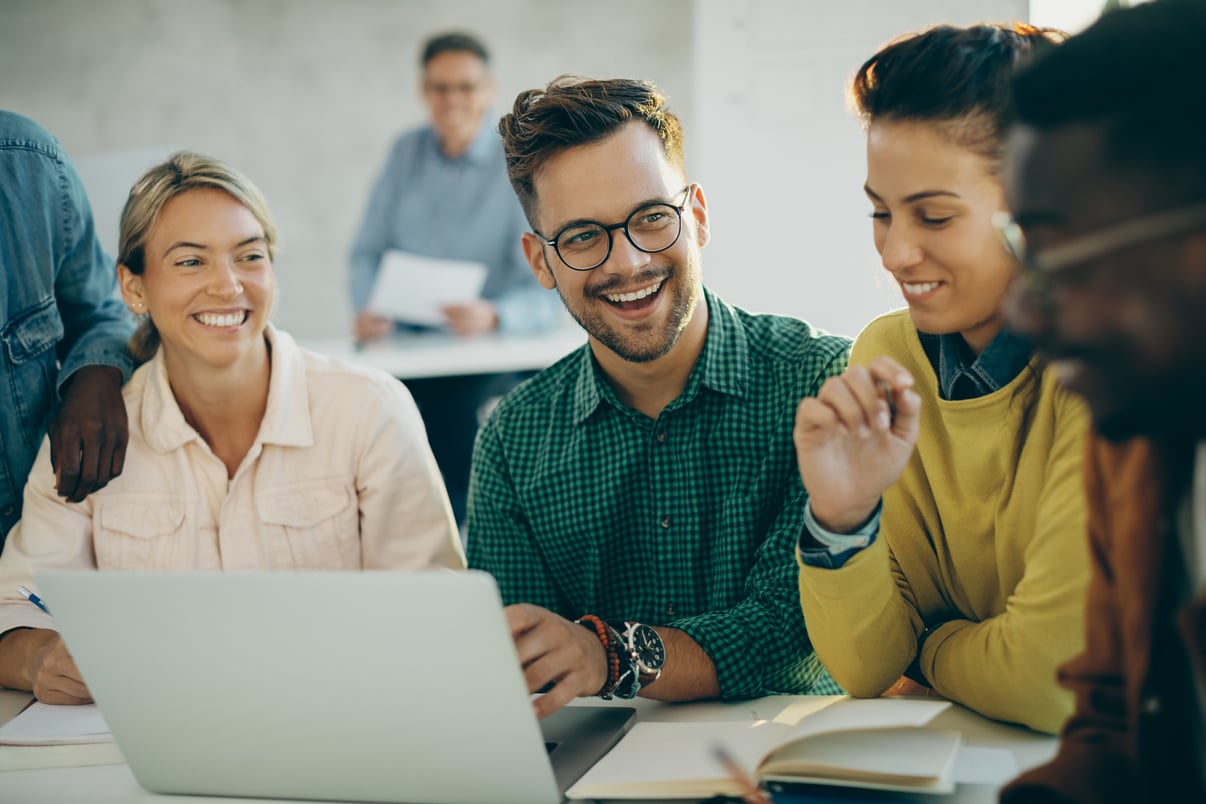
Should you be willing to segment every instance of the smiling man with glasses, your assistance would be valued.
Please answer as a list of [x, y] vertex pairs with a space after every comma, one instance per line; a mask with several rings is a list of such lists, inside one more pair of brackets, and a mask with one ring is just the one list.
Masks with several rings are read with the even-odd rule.
[[846, 367], [848, 340], [822, 334], [795, 318], [751, 314], [726, 304], [702, 286], [701, 254], [710, 232], [704, 190], [685, 178], [681, 126], [655, 87], [643, 81], [561, 78], [544, 89], [523, 92], [500, 124], [510, 177], [531, 226], [522, 243], [536, 280], [559, 298], [588, 334], [588, 344], [506, 396], [477, 437], [469, 501], [467, 548], [470, 564], [497, 578], [530, 690], [549, 690], [535, 704], [543, 717], [577, 696], [630, 697], [638, 695], [667, 700], [752, 697], [774, 693], [839, 692], [811, 649], [798, 602], [793, 545], [802, 525], [807, 494], [795, 468], [791, 439], [796, 403]]
[[996, 222], [1005, 242], [1023, 267], [1008, 310], [1012, 326], [1032, 336], [1051, 361], [1062, 384], [1086, 398], [1096, 429], [1085, 460], [1093, 575], [1087, 598], [1086, 650], [1062, 668], [1059, 678], [1077, 695], [1077, 708], [1065, 728], [1056, 760], [1021, 777], [1002, 797], [1007, 803], [1206, 801], [1206, 144], [1206, 96], [1200, 83], [1206, 72], [1206, 7], [1199, 2], [1161, 1], [1110, 14], [1017, 76], [1014, 85], [1019, 124], [1012, 133], [1008, 191], [1013, 214]]

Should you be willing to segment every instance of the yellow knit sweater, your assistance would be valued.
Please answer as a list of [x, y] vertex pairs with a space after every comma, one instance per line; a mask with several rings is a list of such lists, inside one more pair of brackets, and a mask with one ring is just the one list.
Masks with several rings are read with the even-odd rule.
[[923, 403], [917, 448], [899, 481], [885, 492], [879, 538], [837, 570], [802, 565], [800, 591], [809, 634], [821, 659], [836, 680], [855, 696], [874, 697], [888, 689], [914, 659], [918, 637], [927, 625], [933, 628], [920, 656], [921, 670], [937, 692], [991, 718], [1020, 723], [1041, 731], [1057, 732], [1073, 708], [1072, 694], [1056, 685], [1056, 668], [1083, 648], [1084, 600], [1089, 568], [1081, 463], [1089, 415], [1080, 401], [1058, 387], [1052, 375], [1027, 369], [1005, 387], [978, 400], [940, 400], [936, 377], [906, 310], [876, 318], [855, 341], [850, 364], [863, 364], [884, 353], [910, 370]]

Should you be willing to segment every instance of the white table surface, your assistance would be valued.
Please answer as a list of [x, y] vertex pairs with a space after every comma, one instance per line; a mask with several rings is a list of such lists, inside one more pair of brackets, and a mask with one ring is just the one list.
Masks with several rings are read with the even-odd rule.
[[[84, 767], [64, 767], [0, 772], [0, 802], [15, 804], [135, 804], [203, 803], [244, 804], [266, 801], [262, 799], [226, 798], [218, 799], [200, 796], [166, 796], [149, 793], [140, 787], [125, 763]], [[1012, 753], [1021, 772], [1053, 757], [1057, 744], [1056, 738], [988, 720], [960, 706], [954, 705], [933, 720], [926, 728], [956, 730], [961, 732], [966, 745], [987, 748], [1002, 748]], [[616, 702], [622, 705], [636, 705], [641, 721], [684, 722], [746, 719], [750, 718], [773, 719], [799, 699], [793, 696], [773, 696], [730, 704], [711, 702], [687, 704], [664, 704], [650, 701]], [[960, 784], [952, 796], [908, 796], [907, 801], [957, 804], [996, 804], [998, 786]], [[0, 689], [0, 723], [10, 718], [30, 700], [29, 694]], [[591, 699], [574, 703], [598, 705], [599, 701]], [[34, 750], [56, 751], [55, 745]]]
[[514, 372], [543, 369], [587, 342], [585, 332], [573, 323], [550, 332], [534, 335], [491, 334], [463, 337], [442, 333], [408, 334], [373, 342], [358, 348], [351, 338], [307, 340], [298, 339], [303, 348], [381, 370], [402, 380], [430, 377]]

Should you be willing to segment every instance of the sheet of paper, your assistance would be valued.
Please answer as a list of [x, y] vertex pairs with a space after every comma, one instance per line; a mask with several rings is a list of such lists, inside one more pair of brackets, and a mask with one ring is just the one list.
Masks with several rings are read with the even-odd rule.
[[713, 750], [716, 745], [723, 746], [743, 769], [752, 774], [762, 756], [789, 733], [788, 727], [767, 721], [725, 721], [707, 723], [685, 722], [678, 723], [648, 722], [636, 724], [616, 746], [589, 770], [568, 792], [569, 798], [646, 797], [652, 795], [668, 797], [701, 797], [733, 791], [733, 784], [723, 766], [714, 758]]
[[486, 278], [487, 268], [483, 263], [440, 259], [422, 256], [391, 249], [383, 255], [367, 308], [369, 312], [394, 320], [430, 326], [441, 326], [445, 320], [439, 309], [448, 304], [470, 302], [478, 299]]
[[106, 721], [95, 704], [75, 706], [65, 705], [51, 705], [36, 701], [0, 728], [0, 745], [43, 745], [110, 742], [113, 737]]
[[903, 727], [919, 727], [925, 725], [951, 704], [947, 701], [923, 700], [892, 697], [868, 699], [850, 699], [842, 700], [804, 719], [791, 733], [792, 737], [812, 735], [832, 731]]
[[898, 727], [827, 732], [813, 737], [789, 741], [772, 752], [756, 775], [760, 778], [791, 782], [798, 779], [827, 784], [938, 793], [951, 792], [955, 785], [953, 772], [961, 741], [960, 732]]

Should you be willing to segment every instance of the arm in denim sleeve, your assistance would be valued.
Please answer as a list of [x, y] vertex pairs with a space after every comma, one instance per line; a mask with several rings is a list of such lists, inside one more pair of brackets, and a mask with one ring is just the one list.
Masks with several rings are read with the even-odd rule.
[[55, 255], [55, 289], [56, 303], [64, 328], [64, 339], [59, 346], [60, 370], [57, 387], [59, 393], [74, 372], [87, 365], [106, 365], [119, 369], [125, 382], [134, 368], [127, 346], [133, 327], [125, 306], [116, 296], [116, 270], [113, 261], [106, 255], [97, 239], [91, 208], [80, 179], [65, 154], [59, 154], [59, 185], [62, 192], [62, 208], [56, 240], [59, 253]]

